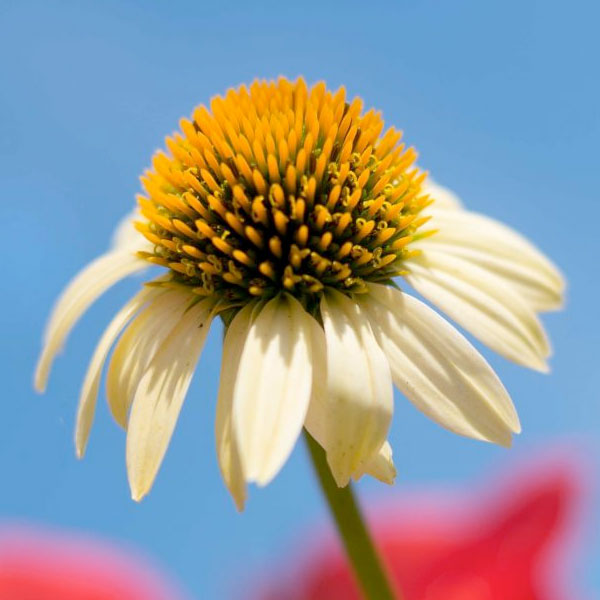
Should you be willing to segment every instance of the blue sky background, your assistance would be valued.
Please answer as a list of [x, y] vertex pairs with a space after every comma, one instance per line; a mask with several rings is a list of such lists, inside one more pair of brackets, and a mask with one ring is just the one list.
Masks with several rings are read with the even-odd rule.
[[[599, 338], [598, 146], [600, 93], [597, 25], [600, 11], [593, 2], [466, 1], [356, 2], [230, 2], [53, 1], [0, 1], [0, 167], [4, 258], [0, 299], [2, 410], [0, 425], [0, 519], [52, 524], [93, 533], [139, 548], [158, 561], [197, 598], [222, 598], [237, 580], [292, 547], [305, 528], [326, 515], [301, 444], [272, 486], [252, 490], [246, 513], [238, 515], [219, 478], [214, 449], [213, 428], [221, 332], [212, 332], [155, 489], [140, 506], [130, 501], [124, 463], [124, 436], [101, 403], [86, 460], [78, 462], [73, 455], [72, 432], [76, 401], [88, 359], [105, 324], [140, 282], [123, 282], [101, 299], [77, 326], [53, 372], [48, 392], [43, 398], [33, 393], [31, 379], [44, 323], [53, 300], [75, 272], [106, 248], [114, 223], [132, 207], [140, 173], [164, 138], [193, 107], [230, 86], [259, 77], [304, 75], [310, 83], [324, 78], [332, 88], [345, 83], [349, 93], [382, 110], [387, 123], [404, 128], [406, 139], [420, 150], [420, 162], [438, 181], [454, 189], [470, 207], [503, 220], [528, 235], [561, 266], [570, 279], [567, 310], [544, 318], [556, 348], [550, 377], [526, 371], [485, 352], [513, 395], [525, 429], [511, 452], [456, 437], [433, 425], [399, 396], [391, 436], [400, 477], [393, 491], [375, 483], [360, 484], [361, 495], [393, 494], [429, 484], [470, 482], [547, 444], [581, 444], [597, 468], [600, 463]], [[596, 497], [588, 528], [590, 541], [577, 575], [592, 591], [600, 591], [598, 524], [592, 517], [600, 505]]]

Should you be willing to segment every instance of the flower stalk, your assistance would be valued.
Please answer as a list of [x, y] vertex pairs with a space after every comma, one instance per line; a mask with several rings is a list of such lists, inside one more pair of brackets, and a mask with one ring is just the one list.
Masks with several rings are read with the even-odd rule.
[[325, 452], [305, 429], [305, 438], [317, 477], [335, 522], [353, 572], [366, 600], [401, 600], [402, 596], [398, 590], [393, 588], [383, 563], [378, 553], [364, 520], [350, 484], [343, 488], [338, 487], [333, 478], [327, 462]]

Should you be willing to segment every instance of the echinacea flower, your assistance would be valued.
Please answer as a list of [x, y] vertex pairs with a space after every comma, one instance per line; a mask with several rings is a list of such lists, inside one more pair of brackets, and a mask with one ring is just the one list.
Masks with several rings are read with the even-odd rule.
[[[472, 490], [418, 494], [380, 505], [376, 501], [371, 507], [373, 536], [393, 581], [401, 588], [403, 600], [570, 600], [584, 598], [580, 591], [575, 588], [573, 543], [579, 534], [584, 487], [580, 479], [580, 463], [567, 456], [551, 452], [514, 472], [499, 485], [496, 481], [476, 495]], [[315, 539], [295, 546], [303, 549], [290, 568], [284, 564], [265, 572], [264, 580], [256, 582], [257, 594], [250, 596], [256, 600], [357, 600], [362, 597], [339, 545], [332, 539], [323, 539], [322, 530]]]
[[5, 600], [175, 600], [183, 598], [182, 594], [169, 582], [145, 561], [102, 542], [84, 538], [60, 531], [46, 532], [37, 528], [11, 527], [4, 525], [0, 533], [0, 599]]
[[393, 382], [406, 397], [438, 423], [459, 434], [508, 446], [520, 423], [508, 393], [485, 359], [448, 321], [403, 289], [407, 283], [495, 351], [525, 366], [545, 371], [550, 348], [536, 312], [560, 307], [564, 282], [554, 266], [525, 239], [497, 222], [462, 209], [449, 192], [430, 184], [415, 166], [416, 152], [400, 143], [401, 133], [390, 127], [384, 134], [382, 116], [373, 110], [363, 113], [360, 99], [347, 102], [344, 87], [332, 94], [321, 82], [309, 89], [301, 78], [293, 83], [281, 77], [277, 82], [258, 82], [227, 91], [180, 122], [181, 131], [166, 139], [167, 152], [159, 151], [142, 179], [145, 195], [138, 197], [139, 211], [120, 227], [112, 249], [85, 268], [62, 294], [49, 321], [35, 379], [36, 388], [44, 391], [52, 361], [76, 321], [99, 295], [119, 280], [154, 263], [167, 271], [147, 284], [117, 314], [98, 343], [83, 385], [76, 424], [76, 450], [81, 457], [85, 451], [104, 363], [114, 343], [106, 384], [109, 407], [116, 421], [127, 429], [127, 466], [133, 498], [139, 501], [150, 489], [162, 461], [212, 321], [218, 314], [226, 327], [216, 419], [217, 452], [222, 475], [239, 508], [244, 505], [247, 483], [267, 484], [281, 469], [304, 426], [325, 450], [331, 471], [339, 487], [366, 473], [390, 483], [396, 475], [387, 438], [393, 411]]

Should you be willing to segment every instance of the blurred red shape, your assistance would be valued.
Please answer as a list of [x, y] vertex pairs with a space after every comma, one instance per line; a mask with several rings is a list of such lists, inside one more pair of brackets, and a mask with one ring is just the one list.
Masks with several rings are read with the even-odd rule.
[[[402, 588], [404, 600], [574, 600], [581, 597], [567, 586], [566, 578], [582, 495], [581, 466], [571, 457], [553, 455], [533, 463], [494, 487], [477, 494], [456, 496], [445, 494], [430, 495], [380, 507], [369, 520], [377, 544], [394, 582]], [[314, 545], [309, 557], [300, 560], [301, 567], [274, 583], [267, 583], [266, 590], [259, 597], [263, 600], [358, 600], [360, 596], [338, 543], [328, 541], [321, 545]]]
[[31, 528], [5, 528], [0, 533], [0, 600], [180, 600], [182, 596], [169, 586], [158, 573], [143, 562], [120, 550], [95, 541], [71, 538], [62, 533], [41, 532]]

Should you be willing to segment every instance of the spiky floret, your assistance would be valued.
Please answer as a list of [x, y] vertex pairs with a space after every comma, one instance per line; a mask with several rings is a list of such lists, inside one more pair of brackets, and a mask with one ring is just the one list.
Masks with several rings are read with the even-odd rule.
[[181, 119], [181, 132], [165, 139], [169, 153], [160, 151], [154, 156], [153, 167], [141, 179], [147, 194], [137, 199], [146, 222], [137, 223], [138, 228], [154, 245], [154, 252], [140, 254], [149, 261], [172, 269], [174, 281], [188, 285], [199, 295], [217, 294], [232, 300], [258, 296], [269, 297], [285, 289], [306, 304], [328, 285], [350, 294], [365, 291], [367, 281], [385, 281], [401, 272], [409, 243], [426, 219], [418, 214], [430, 200], [420, 191], [425, 175], [413, 166], [417, 153], [400, 142], [402, 134], [391, 127], [384, 135], [381, 114], [372, 110], [363, 114], [360, 98], [347, 103], [344, 87], [332, 94], [322, 82], [309, 89], [301, 78], [294, 82], [281, 78], [276, 82], [257, 81], [212, 99], [209, 110], [202, 105], [195, 109], [191, 120]]

